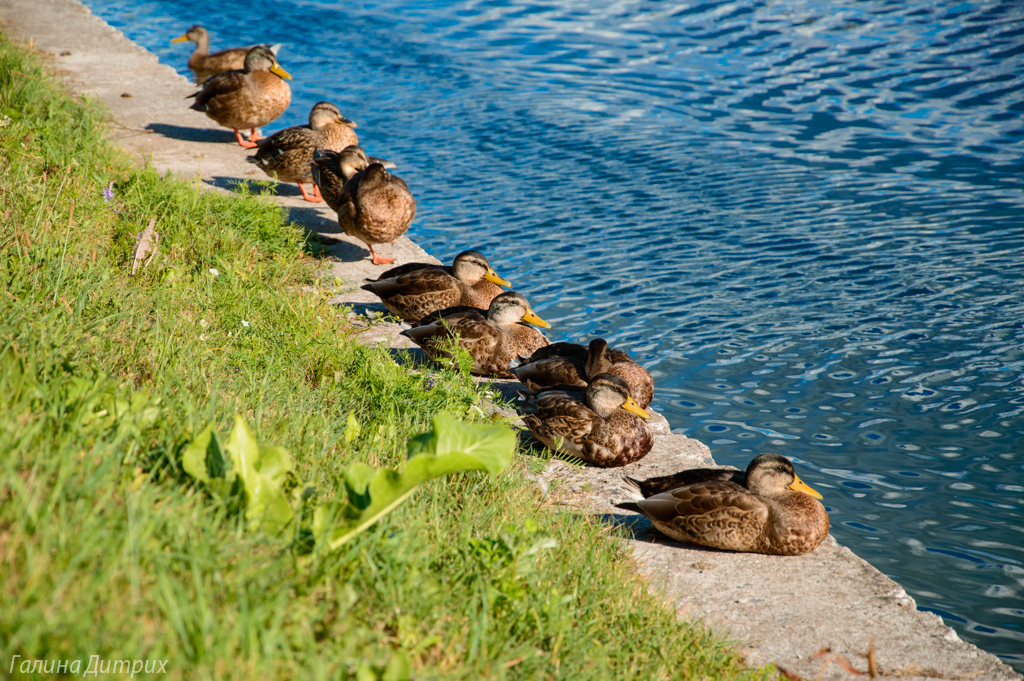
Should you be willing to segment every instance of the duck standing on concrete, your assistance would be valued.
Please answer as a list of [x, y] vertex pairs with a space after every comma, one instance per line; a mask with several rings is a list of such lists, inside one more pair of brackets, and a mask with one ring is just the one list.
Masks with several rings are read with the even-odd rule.
[[645, 368], [634, 362], [627, 352], [608, 347], [607, 340], [598, 338], [591, 341], [588, 346], [566, 343], [555, 343], [540, 349], [531, 356], [523, 360], [513, 371], [517, 378], [525, 384], [529, 382], [536, 386], [547, 387], [561, 385], [585, 387], [594, 376], [603, 373], [611, 373], [624, 379], [629, 386], [631, 396], [641, 408], [647, 408], [653, 398], [654, 382], [652, 376]]
[[405, 181], [389, 172], [382, 163], [371, 162], [344, 184], [337, 201], [338, 223], [344, 231], [364, 242], [368, 247], [375, 265], [394, 263], [395, 259], [383, 257], [376, 253], [373, 245], [392, 242], [408, 230], [416, 212], [416, 202]]
[[509, 378], [513, 377], [508, 367], [514, 357], [532, 353], [538, 348], [548, 344], [547, 339], [529, 324], [549, 329], [551, 325], [537, 316], [521, 294], [509, 290], [492, 299], [487, 311], [469, 307], [455, 307], [433, 313], [422, 320], [419, 326], [403, 331], [401, 335], [406, 336], [422, 348], [436, 361], [445, 361], [454, 368], [458, 367], [449, 351], [453, 340], [470, 355], [473, 362], [471, 372], [475, 375]]
[[[256, 46], [247, 53], [243, 69], [227, 71], [210, 78], [200, 91], [191, 95], [196, 101], [190, 108], [202, 112], [222, 126], [232, 129], [240, 146], [255, 149], [258, 138], [256, 129], [273, 121], [285, 111], [290, 103], [291, 91], [285, 79], [292, 78], [278, 63], [272, 51], [265, 46]], [[247, 142], [240, 136], [239, 129], [251, 129], [251, 140]]]
[[653, 434], [647, 422], [651, 416], [632, 399], [628, 385], [621, 377], [608, 373], [602, 373], [593, 377], [584, 392], [569, 386], [541, 389], [531, 394], [521, 394], [519, 405], [524, 414], [524, 420], [533, 435], [550, 449], [577, 457], [593, 465], [603, 467], [618, 467], [632, 463], [646, 456], [653, 446]]
[[304, 199], [311, 202], [320, 202], [324, 200], [318, 187], [314, 183], [314, 196], [307, 195], [303, 182], [313, 182], [312, 166], [315, 149], [338, 151], [357, 144], [357, 137], [353, 130], [357, 125], [343, 116], [335, 105], [329, 102], [322, 101], [315, 104], [310, 112], [308, 125], [288, 127], [256, 142], [256, 155], [248, 157], [247, 161], [255, 164], [271, 177], [275, 177], [278, 181], [297, 184]]
[[508, 287], [512, 284], [498, 276], [484, 255], [476, 251], [469, 250], [458, 254], [451, 267], [422, 263], [410, 263], [387, 271], [375, 280], [369, 280], [361, 288], [376, 294], [391, 313], [407, 321], [417, 321], [429, 314], [446, 308], [465, 306], [487, 309], [493, 299], [502, 293], [502, 286]]
[[[195, 84], [202, 84], [213, 76], [226, 71], [242, 69], [244, 65], [245, 56], [253, 46], [229, 48], [211, 54], [209, 51], [210, 35], [201, 25], [197, 24], [189, 28], [185, 34], [169, 41], [174, 44], [192, 40], [196, 45], [186, 64], [193, 71]], [[265, 45], [276, 55], [281, 45]]]
[[[626, 478], [634, 493], [648, 498], [616, 506], [639, 513], [650, 519], [657, 530], [674, 539], [725, 550], [782, 555], [799, 555], [816, 549], [828, 534], [829, 522], [827, 511], [819, 501], [821, 495], [801, 481], [788, 458], [771, 453], [758, 456], [749, 463], [744, 479], [735, 472], [712, 469], [696, 469], [643, 482]], [[667, 491], [656, 491], [673, 482], [673, 476], [676, 481], [689, 480], [686, 484]]]

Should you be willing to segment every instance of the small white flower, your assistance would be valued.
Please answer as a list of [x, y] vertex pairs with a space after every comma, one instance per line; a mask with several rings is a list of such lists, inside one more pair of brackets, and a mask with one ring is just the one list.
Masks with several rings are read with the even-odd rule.
[[219, 276], [219, 271], [215, 268], [211, 268], [210, 267], [209, 272], [215, 277]]
[[233, 335], [232, 332], [229, 331], [228, 334], [229, 338], [230, 337]]
[[249, 322], [245, 320], [242, 320], [241, 323], [244, 327], [249, 328], [250, 326]]
[[206, 335], [205, 334], [201, 334], [199, 338], [200, 340], [204, 340], [206, 339]]
[[205, 328], [208, 324], [207, 320], [203, 319], [201, 319], [200, 322], [199, 322], [202, 328]]

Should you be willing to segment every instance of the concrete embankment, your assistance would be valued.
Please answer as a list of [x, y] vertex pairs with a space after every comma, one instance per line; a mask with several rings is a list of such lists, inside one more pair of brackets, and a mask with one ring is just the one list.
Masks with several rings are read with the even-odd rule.
[[[552, 502], [604, 515], [608, 523], [631, 527], [634, 537], [629, 543], [641, 573], [685, 618], [700, 619], [734, 640], [752, 665], [772, 663], [802, 678], [839, 679], [852, 677], [856, 669], [867, 673], [869, 646], [879, 674], [906, 679], [1018, 679], [1022, 678], [993, 656], [965, 643], [934, 614], [917, 611], [913, 600], [900, 587], [829, 537], [817, 550], [798, 558], [724, 553], [676, 543], [656, 534], [644, 519], [616, 510], [612, 504], [626, 497], [618, 478], [624, 474], [642, 478], [690, 467], [714, 465], [709, 448], [694, 440], [671, 433], [667, 421], [656, 415], [656, 447], [645, 459], [622, 470], [578, 469], [556, 460], [545, 470], [543, 483], [553, 482]], [[111, 112], [111, 136], [140, 161], [185, 177], [200, 178], [204, 186], [227, 192], [235, 182], [263, 175], [243, 161], [248, 152], [235, 145], [230, 131], [216, 128], [203, 114], [189, 110], [184, 99], [196, 86], [102, 21], [76, 0], [0, 0], [0, 16], [9, 35], [51, 55], [54, 67], [73, 91], [98, 97]], [[381, 270], [368, 262], [365, 245], [339, 232], [333, 213], [326, 207], [303, 202], [295, 186], [282, 186], [277, 198], [295, 220], [330, 244], [333, 267], [337, 277], [352, 283], [353, 292], [331, 301], [353, 306], [356, 324], [365, 324], [364, 340], [392, 347], [409, 347], [396, 325], [365, 322], [365, 311], [384, 311], [373, 296], [357, 289], [356, 282]], [[380, 250], [399, 261], [436, 261], [406, 238]], [[502, 392], [514, 390], [515, 382], [499, 382]]]

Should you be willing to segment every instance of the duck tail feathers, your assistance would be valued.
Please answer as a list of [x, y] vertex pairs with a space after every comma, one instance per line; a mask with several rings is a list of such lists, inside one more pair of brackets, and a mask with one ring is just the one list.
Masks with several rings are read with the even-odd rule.
[[629, 476], [622, 476], [623, 485], [632, 498], [639, 500], [644, 498], [641, 487], [641, 481], [638, 480]]

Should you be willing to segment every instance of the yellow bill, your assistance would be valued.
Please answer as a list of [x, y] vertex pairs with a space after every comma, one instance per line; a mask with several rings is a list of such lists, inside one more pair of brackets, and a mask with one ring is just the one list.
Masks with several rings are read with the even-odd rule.
[[822, 495], [802, 481], [798, 476], [795, 476], [794, 482], [787, 488], [801, 492], [820, 500], [823, 499]]
[[179, 43], [188, 41], [189, 39], [187, 35], [183, 35], [181, 36], [170, 40], [171, 43]]
[[275, 74], [284, 79], [292, 80], [292, 76], [286, 71], [278, 64], [276, 64], [270, 68], [270, 72]]
[[550, 324], [542, 319], [533, 312], [532, 309], [528, 309], [526, 314], [524, 316], [522, 320], [526, 322], [542, 328], [551, 328]]
[[626, 402], [621, 405], [622, 408], [645, 419], [650, 419], [651, 415], [647, 412], [636, 403], [631, 396], [628, 396]]
[[511, 287], [511, 283], [497, 275], [495, 271], [489, 268], [482, 278], [503, 287]]

